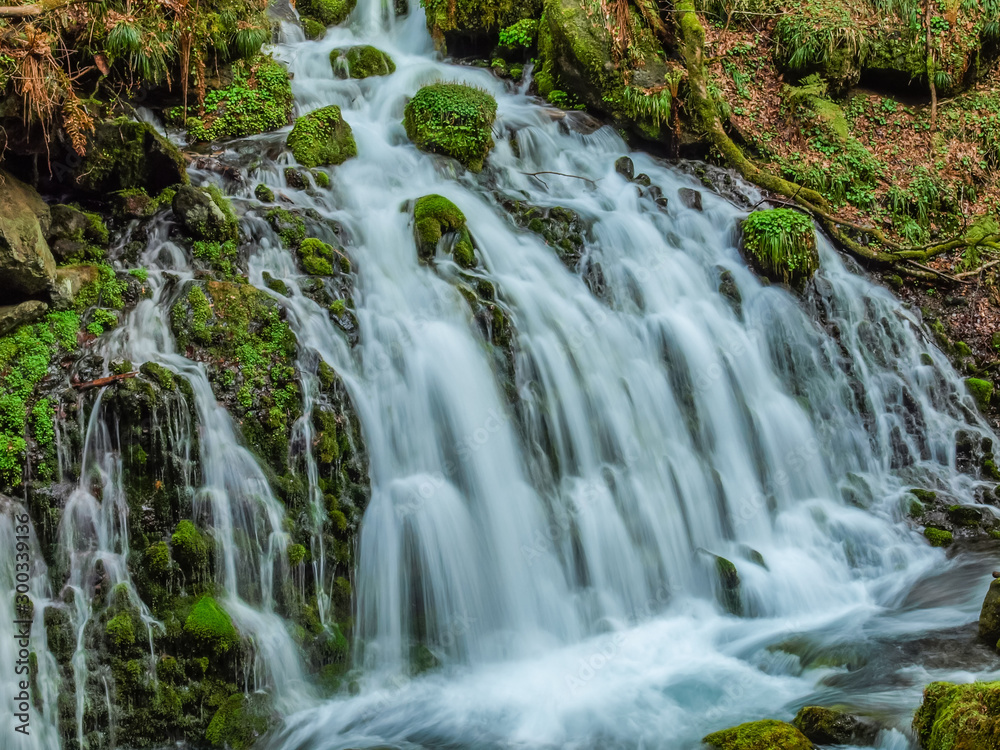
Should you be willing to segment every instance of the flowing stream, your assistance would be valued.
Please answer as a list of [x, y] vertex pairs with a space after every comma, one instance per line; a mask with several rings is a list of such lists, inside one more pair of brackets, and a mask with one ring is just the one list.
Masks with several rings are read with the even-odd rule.
[[[339, 224], [354, 271], [358, 343], [353, 346], [321, 307], [302, 293], [294, 260], [268, 225], [248, 213], [243, 228], [255, 238], [249, 280], [264, 290], [263, 273], [286, 281], [288, 295], [269, 291], [285, 308], [304, 358], [322, 357], [342, 377], [363, 425], [373, 494], [363, 520], [356, 558], [355, 662], [350, 692], [322, 700], [309, 684], [292, 638], [274, 609], [275, 571], [287, 576], [282, 506], [213, 394], [203, 366], [177, 352], [167, 320], [167, 276], [191, 278], [191, 264], [160, 226], [142, 258], [152, 293], [101, 346], [104, 357], [157, 362], [187, 377], [194, 396], [202, 477], [193, 488], [195, 512], [214, 528], [222, 602], [255, 647], [254, 684], [273, 693], [286, 720], [265, 743], [274, 750], [362, 748], [694, 748], [705, 733], [758, 717], [789, 718], [801, 705], [843, 703], [885, 718], [880, 748], [910, 748], [906, 728], [926, 681], [989, 675], [991, 666], [950, 654], [949, 645], [976, 617], [990, 569], [973, 553], [949, 560], [904, 521], [912, 487], [931, 487], [972, 504], [978, 483], [956, 469], [956, 433], [990, 437], [959, 377], [920, 327], [919, 316], [853, 269], [820, 237], [821, 270], [805, 298], [763, 283], [748, 270], [736, 247], [737, 224], [747, 211], [706, 189], [691, 175], [639, 152], [629, 154], [669, 201], [665, 210], [615, 172], [614, 162], [630, 150], [613, 129], [549, 107], [483, 69], [442, 62], [433, 50], [420, 7], [394, 19], [380, 0], [361, 0], [350, 24], [310, 43], [289, 23], [275, 52], [292, 73], [298, 115], [335, 103], [353, 128], [359, 155], [332, 169], [330, 190], [289, 190], [281, 174], [294, 160], [281, 146], [288, 130], [232, 143], [222, 160], [258, 159], [235, 202], [241, 210], [256, 208], [252, 184], [267, 182], [283, 199]], [[87, 427], [84, 463], [94, 466], [71, 498], [61, 537], [77, 594], [71, 620], [82, 634], [98, 574], [129, 588], [120, 484], [97, 404]], [[407, 96], [437, 80], [468, 82], [491, 93], [498, 102], [494, 149], [479, 176], [415, 149], [400, 124]], [[511, 363], [487, 343], [458, 287], [467, 282], [442, 247], [431, 264], [418, 262], [408, 201], [434, 192], [450, 198], [466, 215], [480, 261], [472, 275], [491, 283], [512, 327]], [[585, 223], [582, 273], [569, 269], [539, 235], [515, 227], [500, 199], [572, 209]], [[357, 81], [335, 79], [328, 56], [333, 47], [370, 42], [394, 57], [396, 73]], [[49, 733], [56, 696], [40, 613], [33, 629]], [[741, 582], [736, 593], [720, 584], [718, 556], [735, 562]], [[321, 534], [310, 551], [321, 590], [329, 583]], [[311, 445], [309, 382], [304, 413], [294, 432], [297, 445]], [[0, 507], [0, 542], [9, 543], [17, 507]], [[33, 599], [49, 600], [45, 571], [33, 571]], [[0, 646], [0, 670], [12, 674], [15, 656], [8, 638]], [[326, 513], [308, 460], [315, 523]], [[685, 208], [681, 188], [702, 190], [702, 209]], [[14, 571], [0, 566], [0, 590], [14, 589]], [[85, 653], [73, 659], [79, 685], [87, 679]], [[330, 591], [320, 590], [318, 615], [325, 624]], [[41, 735], [30, 748], [56, 747], [55, 734]], [[144, 613], [148, 632], [161, 625]]]

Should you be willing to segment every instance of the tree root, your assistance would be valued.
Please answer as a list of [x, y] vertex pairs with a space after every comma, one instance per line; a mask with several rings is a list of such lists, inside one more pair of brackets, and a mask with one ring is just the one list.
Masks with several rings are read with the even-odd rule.
[[[726, 132], [716, 103], [708, 92], [707, 62], [704, 53], [706, 35], [692, 0], [677, 0], [674, 9], [680, 49], [687, 73], [690, 109], [695, 126], [703, 132], [711, 144], [744, 179], [771, 193], [786, 197], [787, 201], [771, 201], [802, 210], [812, 215], [840, 247], [864, 262], [894, 269], [913, 277], [932, 282], [967, 283], [958, 277], [937, 271], [919, 263], [946, 252], [980, 246], [1000, 249], [1000, 234], [985, 234], [968, 232], [946, 241], [919, 247], [904, 247], [892, 241], [879, 228], [857, 224], [830, 213], [828, 201], [818, 192], [763, 170], [752, 162]], [[845, 233], [844, 228], [867, 235], [871, 242], [863, 244]]]

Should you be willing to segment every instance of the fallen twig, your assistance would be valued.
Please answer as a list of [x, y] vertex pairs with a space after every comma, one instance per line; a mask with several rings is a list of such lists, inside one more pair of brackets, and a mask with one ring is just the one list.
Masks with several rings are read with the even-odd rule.
[[118, 381], [134, 377], [138, 375], [138, 371], [124, 373], [100, 378], [89, 381], [77, 383], [71, 383], [71, 387], [82, 390], [110, 385]]

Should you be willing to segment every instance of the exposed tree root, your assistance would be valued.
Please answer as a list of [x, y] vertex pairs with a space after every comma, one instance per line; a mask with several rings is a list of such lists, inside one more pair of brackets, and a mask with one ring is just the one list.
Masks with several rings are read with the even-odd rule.
[[[890, 266], [902, 273], [929, 281], [945, 280], [951, 283], [965, 283], [960, 278], [937, 271], [919, 263], [943, 253], [977, 246], [1000, 249], [1000, 234], [967, 231], [947, 241], [920, 247], [904, 247], [892, 241], [877, 227], [859, 225], [830, 213], [828, 201], [818, 192], [763, 170], [752, 162], [726, 132], [716, 103], [708, 92], [707, 61], [704, 54], [705, 32], [692, 0], [676, 0], [675, 17], [679, 44], [687, 74], [690, 110], [695, 126], [705, 133], [709, 141], [744, 179], [767, 191], [784, 197], [789, 200], [779, 202], [808, 212], [817, 220], [840, 247], [863, 261], [882, 266]], [[865, 235], [869, 241], [862, 243], [845, 233], [845, 229]]]

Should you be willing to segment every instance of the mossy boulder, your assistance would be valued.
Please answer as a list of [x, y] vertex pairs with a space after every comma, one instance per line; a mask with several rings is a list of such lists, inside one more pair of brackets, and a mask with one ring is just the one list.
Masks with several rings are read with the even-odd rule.
[[107, 623], [106, 632], [109, 641], [114, 648], [121, 650], [133, 645], [136, 639], [134, 626], [131, 615], [128, 611], [121, 611]]
[[[308, 19], [327, 27], [343, 23], [354, 9], [356, 5], [356, 0], [299, 0], [295, 7], [304, 19]], [[316, 28], [312, 26], [311, 31], [316, 34]]]
[[762, 720], [742, 724], [732, 728], [713, 733], [703, 738], [703, 743], [720, 750], [813, 750], [812, 743], [795, 727], [785, 722], [774, 720]]
[[233, 624], [230, 616], [210, 595], [200, 599], [187, 617], [183, 627], [184, 633], [192, 639], [200, 649], [219, 655], [227, 653], [239, 644], [239, 635]]
[[806, 706], [799, 711], [793, 721], [794, 726], [800, 730], [809, 740], [822, 745], [872, 745], [878, 733], [878, 727], [841, 710], [817, 706]]
[[223, 242], [238, 239], [238, 221], [228, 200], [214, 185], [204, 188], [197, 188], [187, 185], [178, 189], [172, 203], [173, 211], [192, 237], [198, 240]]
[[174, 557], [185, 571], [191, 575], [196, 575], [207, 568], [209, 557], [209, 547], [204, 537], [194, 524], [189, 520], [182, 520], [178, 524], [171, 538], [171, 545]]
[[741, 224], [741, 247], [746, 260], [756, 271], [769, 280], [797, 288], [803, 288], [818, 268], [819, 264], [815, 230], [811, 219], [803, 213], [789, 209], [770, 209], [752, 212]]
[[953, 535], [951, 531], [935, 527], [927, 527], [924, 531], [924, 535], [932, 547], [946, 547], [953, 543]]
[[207, 92], [203, 107], [204, 114], [199, 114], [199, 108], [191, 107], [185, 119], [183, 108], [178, 107], [168, 112], [168, 118], [176, 124], [186, 126], [190, 140], [205, 142], [221, 138], [246, 136], [275, 130], [288, 124], [291, 120], [293, 97], [288, 73], [283, 66], [268, 55], [258, 55], [251, 59], [238, 61], [231, 66], [232, 82], [223, 88], [213, 88]]
[[205, 738], [213, 747], [226, 747], [232, 750], [247, 750], [267, 731], [275, 717], [268, 697], [264, 694], [256, 693], [249, 696], [239, 693], [231, 696], [226, 700], [214, 715], [206, 731]]
[[995, 750], [1000, 747], [1000, 682], [984, 682], [961, 685], [944, 682], [933, 682], [925, 688], [922, 704], [915, 713], [913, 725], [921, 747], [925, 750]]
[[459, 208], [452, 202], [440, 195], [434, 194], [418, 198], [414, 205], [415, 236], [419, 258], [426, 261], [433, 257], [440, 239], [450, 233], [455, 233], [455, 240], [452, 246], [452, 253], [456, 263], [466, 268], [475, 266], [476, 262], [471, 236], [466, 225], [466, 218]]
[[993, 647], [997, 647], [1000, 640], [1000, 579], [994, 579], [991, 583], [981, 609], [978, 624], [978, 632], [980, 639], [988, 643]]
[[360, 45], [346, 48], [335, 48], [330, 54], [331, 64], [335, 75], [339, 78], [348, 78], [361, 79], [376, 76], [388, 75], [396, 71], [396, 67], [394, 61], [388, 54], [370, 45]]
[[107, 226], [101, 216], [95, 213], [83, 211], [74, 206], [58, 204], [50, 207], [52, 221], [46, 237], [53, 255], [59, 264], [105, 260], [109, 237]]
[[0, 214], [0, 297], [13, 301], [19, 298], [40, 293], [50, 286], [55, 274], [55, 261], [45, 238], [50, 225], [50, 211], [36, 190], [0, 169], [0, 205], [4, 206]]
[[492, 127], [496, 114], [496, 101], [488, 93], [473, 87], [456, 83], [440, 83], [422, 87], [406, 105], [403, 122], [408, 136], [421, 150], [453, 157], [473, 172], [481, 171], [485, 158], [494, 145]]
[[333, 274], [334, 247], [315, 238], [306, 238], [296, 250], [304, 270], [311, 275], [328, 276]]
[[170, 186], [188, 182], [184, 159], [178, 148], [161, 136], [151, 125], [121, 117], [117, 119], [98, 123], [89, 139], [86, 157], [82, 161], [75, 173], [75, 186], [85, 191], [100, 195], [128, 189], [142, 188], [153, 195]]
[[969, 377], [965, 381], [968, 390], [973, 397], [978, 407], [982, 410], [988, 409], [991, 403], [994, 393], [994, 385], [991, 381], [978, 378]]
[[320, 166], [337, 165], [357, 155], [357, 148], [350, 125], [342, 119], [340, 107], [330, 105], [298, 118], [287, 140], [287, 144], [297, 161], [304, 166], [312, 168]]
[[0, 337], [23, 325], [40, 320], [49, 309], [48, 304], [39, 300], [28, 300], [16, 305], [0, 306]]

